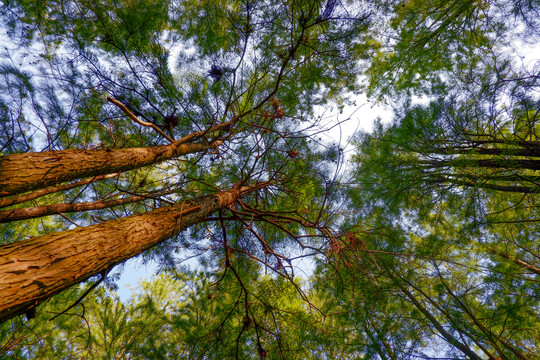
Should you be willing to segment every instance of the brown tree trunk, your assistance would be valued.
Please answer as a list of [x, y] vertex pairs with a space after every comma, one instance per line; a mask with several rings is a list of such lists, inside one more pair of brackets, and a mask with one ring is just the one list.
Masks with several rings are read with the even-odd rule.
[[233, 204], [241, 195], [262, 188], [265, 184], [248, 187], [238, 187], [212, 195], [200, 197], [171, 206], [162, 208], [142, 214], [105, 222], [87, 227], [53, 233], [6, 245], [0, 247], [0, 322], [30, 310], [53, 295], [96, 274], [101, 273], [110, 268], [177, 234], [188, 227], [202, 221], [213, 212]]
[[91, 178], [71, 183], [46, 188], [41, 190], [33, 191], [33, 192], [18, 196], [9, 198], [0, 199], [0, 208], [14, 205], [32, 200], [53, 193], [71, 189], [95, 182], [100, 180], [112, 178], [121, 174], [119, 173], [114, 173], [105, 175], [95, 176]]
[[418, 310], [423, 313], [430, 323], [436, 328], [439, 333], [448, 343], [457, 348], [471, 359], [480, 360], [482, 359], [465, 344], [462, 343], [452, 335], [452, 334], [445, 330], [444, 326], [418, 301], [414, 295], [407, 290], [404, 286], [398, 285], [403, 293], [407, 296]]
[[219, 145], [219, 141], [215, 144], [180, 143], [180, 141], [169, 145], [137, 148], [94, 150], [84, 150], [72, 149], [37, 153], [33, 152], [9, 155], [0, 157], [0, 197], [16, 195], [25, 192], [39, 189], [76, 179], [130, 170], [157, 163], [183, 155], [205, 151]]
[[144, 200], [151, 198], [169, 194], [174, 192], [174, 190], [169, 190], [167, 191], [157, 191], [143, 195], [128, 196], [121, 198], [109, 200], [100, 200], [92, 202], [82, 203], [59, 203], [47, 205], [24, 208], [20, 208], [5, 210], [0, 210], [0, 223], [29, 219], [64, 213], [89, 211], [109, 208], [120, 205], [127, 204]]
[[450, 160], [420, 160], [418, 163], [428, 168], [455, 167], [466, 168], [468, 167], [477, 168], [512, 169], [519, 169], [540, 170], [540, 160], [516, 159], [452, 159]]
[[505, 253], [494, 248], [485, 246], [489, 252], [493, 254], [501, 257], [507, 260], [511, 261], [525, 269], [529, 271], [538, 275], [540, 275], [540, 267], [535, 266], [516, 257], [517, 256], [512, 256]]

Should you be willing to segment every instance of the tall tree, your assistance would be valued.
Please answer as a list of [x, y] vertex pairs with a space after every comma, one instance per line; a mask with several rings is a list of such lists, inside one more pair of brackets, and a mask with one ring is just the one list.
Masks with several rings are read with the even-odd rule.
[[[356, 160], [361, 166], [356, 177], [359, 188], [370, 190], [363, 195], [371, 202], [384, 201], [399, 211], [401, 204], [410, 206], [416, 202], [425, 202], [425, 213], [433, 210], [434, 198], [449, 199], [464, 196], [471, 200], [471, 205], [478, 206], [473, 211], [483, 208], [482, 212], [477, 214], [479, 218], [501, 203], [501, 198], [515, 202], [515, 206], [525, 205], [524, 198], [533, 204], [540, 190], [540, 178], [535, 174], [540, 166], [540, 143], [537, 136], [538, 102], [530, 99], [515, 99], [514, 108], [497, 109], [497, 103], [483, 101], [477, 98], [473, 104], [454, 99], [449, 99], [434, 101], [428, 105], [407, 106], [399, 113], [391, 127], [378, 123], [371, 134], [366, 133], [359, 136], [359, 153]], [[492, 109], [488, 114], [484, 109]]]
[[[3, 140], [0, 172], [2, 221], [10, 221], [3, 235], [2, 255], [6, 279], [0, 293], [4, 300], [2, 319], [31, 310], [36, 304], [63, 289], [107, 269], [167, 239], [175, 238], [146, 254], [168, 264], [176, 262], [172, 249], [186, 248], [187, 253], [212, 253], [201, 259], [224, 271], [233, 271], [239, 283], [255, 269], [265, 268], [292, 281], [295, 246], [319, 252], [327, 225], [326, 207], [330, 205], [335, 156], [309, 134], [321, 129], [323, 119], [317, 119], [314, 106], [343, 101], [347, 92], [357, 91], [358, 60], [369, 54], [370, 45], [363, 41], [368, 25], [369, 9], [350, 4], [332, 4], [320, 1], [263, 2], [241, 1], [176, 2], [84, 1], [47, 1], [40, 4], [25, 1], [3, 2], [1, 23], [18, 47], [5, 47], [0, 69], [4, 82], [0, 103], [3, 128], [11, 129]], [[240, 201], [239, 193], [259, 184], [269, 184]], [[32, 249], [50, 248], [50, 255]], [[192, 224], [191, 233], [178, 234]], [[29, 296], [19, 296], [27, 288]]]
[[[404, 6], [406, 24], [396, 22], [396, 30], [404, 29], [397, 41], [402, 45], [381, 64], [380, 70], [390, 71], [374, 88], [381, 94], [427, 94], [421, 101], [405, 95], [395, 105], [395, 117], [391, 124], [376, 123], [373, 133], [359, 133], [350, 190], [352, 206], [357, 209], [357, 218], [344, 224], [341, 239], [335, 240], [329, 251], [333, 258], [330, 268], [320, 267], [318, 284], [323, 294], [333, 288], [340, 290], [340, 300], [327, 303], [334, 312], [349, 311], [351, 304], [361, 304], [360, 310], [344, 317], [346, 324], [369, 336], [366, 341], [378, 358], [428, 358], [436, 354], [452, 358], [533, 359], [539, 357], [536, 308], [538, 304], [537, 268], [539, 256], [536, 245], [539, 195], [538, 186], [538, 76], [519, 63], [516, 54], [509, 54], [506, 45], [511, 38], [507, 23], [500, 20], [502, 14], [510, 15], [511, 3], [453, 2], [414, 13], [406, 8], [426, 6], [428, 2], [410, 2]], [[474, 33], [483, 23], [503, 38], [487, 38], [482, 47], [470, 46], [478, 35]], [[449, 44], [458, 46], [475, 60], [464, 56], [453, 62], [446, 57], [462, 54], [449, 48]], [[436, 60], [432, 64], [421, 61], [423, 52]], [[451, 33], [461, 28], [465, 43]], [[477, 21], [469, 24], [469, 12]], [[384, 324], [389, 318], [396, 326]], [[456, 16], [443, 16], [447, 10]], [[439, 32], [449, 26], [449, 32]], [[426, 81], [435, 86], [425, 86]]]
[[[213, 359], [258, 357], [265, 358], [312, 359], [338, 354], [329, 346], [322, 345], [316, 332], [324, 332], [320, 313], [304, 308], [304, 302], [296, 288], [284, 279], [254, 274], [249, 284], [245, 283], [249, 290], [247, 307], [242, 286], [231, 273], [224, 277], [218, 273], [197, 271], [193, 272], [176, 270], [161, 274], [135, 288], [130, 299], [120, 300], [113, 290], [101, 288], [89, 295], [84, 306], [79, 305], [64, 313], [65, 303], [73, 301], [85, 291], [83, 286], [75, 287], [53, 299], [39, 310], [32, 332], [20, 325], [0, 346], [0, 355], [15, 357], [24, 354], [29, 358], [49, 357], [62, 358], [77, 356], [87, 358], [98, 357], [167, 359], [172, 358], [204, 358]], [[56, 316], [55, 326], [45, 317], [40, 314], [49, 314]], [[0, 331], [7, 330], [7, 324], [2, 324]]]
[[0, 254], [3, 260], [0, 272], [2, 299], [0, 306], [0, 322], [22, 313], [30, 310], [54, 294], [101, 272], [103, 278], [112, 267], [175, 235], [190, 226], [199, 223], [215, 212], [231, 205], [242, 195], [261, 186], [238, 188], [213, 195], [197, 198], [137, 215], [109, 221], [87, 227], [58, 232], [17, 242], [1, 247]]
[[[105, 253], [105, 261], [59, 287], [67, 287], [171, 236], [144, 256], [158, 258], [166, 265], [176, 266], [179, 253], [196, 256], [212, 273], [219, 295], [197, 286], [191, 303], [171, 323], [189, 343], [180, 356], [307, 358], [427, 358], [443, 353], [452, 358], [537, 358], [535, 311], [538, 307], [536, 230], [537, 211], [537, 75], [506, 55], [517, 36], [512, 28], [517, 24], [534, 40], [536, 2], [484, 1], [255, 1], [85, 1], [3, 2], [2, 20], [11, 37], [23, 47], [4, 49], [1, 67], [0, 124], [7, 134], [1, 145], [4, 164], [17, 164], [17, 159], [39, 159], [29, 172], [19, 165], [3, 167], [5, 189], [0, 218], [9, 222], [2, 233], [7, 259], [19, 246], [57, 239], [75, 240], [83, 232], [97, 244], [111, 245], [108, 233], [133, 238], [131, 227], [156, 230], [119, 246], [141, 245], [138, 249]], [[396, 107], [396, 121], [390, 126], [379, 125], [374, 134], [359, 134], [353, 181], [346, 199], [336, 186], [343, 154], [341, 147], [325, 147], [315, 135], [332, 127], [316, 112], [332, 103], [341, 108], [361, 88]], [[128, 356], [117, 342], [145, 357], [164, 356], [174, 350], [151, 339], [138, 348], [118, 330], [130, 322], [121, 305], [103, 311], [103, 339], [95, 339], [105, 356]], [[319, 259], [313, 290], [299, 283], [297, 263], [307, 256]], [[203, 217], [194, 203], [225, 195], [237, 194]], [[66, 159], [83, 155], [95, 165], [80, 171]], [[46, 267], [69, 263], [69, 257], [54, 254], [60, 260], [40, 259]], [[237, 190], [264, 183], [264, 188], [240, 198]], [[177, 234], [184, 215], [192, 218], [190, 231]], [[146, 308], [165, 319], [169, 330], [172, 319], [148, 302]], [[25, 312], [31, 317], [34, 303], [25, 303], [9, 314]], [[413, 94], [426, 95], [429, 105], [415, 106]], [[324, 326], [311, 326], [319, 319], [304, 308], [324, 315]], [[289, 326], [293, 320], [310, 326]], [[24, 273], [40, 272], [31, 266]]]

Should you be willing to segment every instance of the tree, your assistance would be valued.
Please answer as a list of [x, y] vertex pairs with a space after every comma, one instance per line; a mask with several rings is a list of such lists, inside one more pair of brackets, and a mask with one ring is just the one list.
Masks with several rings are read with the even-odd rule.
[[[23, 49], [4, 48], [1, 72], [5, 82], [0, 100], [3, 128], [11, 130], [2, 145], [0, 180], [2, 187], [2, 222], [27, 221], [7, 224], [2, 249], [4, 274], [2, 320], [24, 312], [31, 318], [36, 305], [50, 296], [97, 273], [104, 275], [113, 266], [170, 238], [175, 238], [146, 256], [160, 258], [163, 264], [177, 261], [170, 250], [185, 247], [194, 252], [211, 246], [213, 266], [233, 270], [239, 283], [257, 265], [273, 269], [274, 273], [294, 281], [294, 276], [284, 268], [293, 261], [294, 244], [318, 252], [323, 240], [303, 244], [302, 239], [323, 238], [327, 231], [325, 208], [329, 206], [332, 160], [324, 146], [311, 144], [310, 131], [320, 125], [313, 118], [315, 106], [342, 100], [346, 91], [356, 91], [357, 59], [365, 57], [371, 48], [362, 41], [368, 26], [368, 12], [351, 4], [332, 6], [320, 1], [284, 2], [168, 2], [82, 1], [33, 3], [19, 1], [2, 3], [2, 22], [12, 39]], [[31, 283], [27, 297], [20, 296], [23, 283]], [[180, 231], [193, 224], [191, 234], [179, 235]], [[49, 256], [35, 248], [51, 248]], [[251, 189], [259, 190], [239, 201]], [[42, 218], [54, 214], [59, 216], [53, 219]], [[20, 268], [22, 258], [29, 260]]]
[[[536, 131], [538, 116], [534, 103], [529, 99], [516, 99], [514, 108], [498, 110], [496, 100], [488, 102], [478, 98], [472, 103], [449, 99], [434, 101], [427, 106], [417, 105], [404, 108], [390, 127], [379, 123], [372, 134], [363, 134], [358, 137], [359, 151], [356, 160], [363, 167], [358, 171], [357, 182], [364, 189], [370, 189], [365, 195], [369, 202], [384, 201], [399, 211], [402, 203], [424, 202], [425, 214], [433, 209], [434, 198], [449, 200], [459, 195], [469, 198], [478, 219], [503, 203], [514, 202], [514, 207], [534, 203], [539, 191], [540, 178], [536, 175], [540, 165], [540, 154]], [[489, 114], [483, 109], [493, 109]], [[535, 211], [534, 206], [528, 210]]]
[[[40, 190], [52, 185], [57, 185], [72, 180], [88, 177], [99, 176], [131, 170], [158, 163], [185, 155], [215, 149], [220, 142], [218, 140], [207, 144], [198, 144], [187, 141], [215, 132], [232, 124], [226, 123], [198, 133], [193, 133], [169, 145], [140, 148], [95, 150], [83, 150], [73, 149], [53, 151], [48, 152], [15, 154], [3, 156], [1, 160], [2, 171], [1, 176], [4, 196], [11, 196], [36, 190]], [[81, 164], [86, 164], [82, 168]]]
[[[317, 331], [322, 331], [321, 315], [304, 307], [305, 302], [292, 284], [282, 278], [273, 278], [255, 274], [247, 286], [256, 292], [248, 295], [231, 273], [223, 277], [220, 273], [175, 270], [164, 273], [144, 282], [134, 290], [132, 298], [122, 302], [113, 290], [102, 287], [88, 295], [84, 307], [80, 304], [64, 313], [65, 303], [73, 301], [87, 290], [82, 286], [76, 286], [54, 298], [44, 306], [38, 309], [32, 332], [22, 326], [11, 332], [12, 337], [0, 346], [0, 354], [15, 357], [25, 354], [27, 358], [51, 357], [62, 358], [77, 356], [87, 358], [115, 357], [120, 359], [139, 358], [167, 359], [180, 357], [217, 359], [230, 358], [246, 358], [259, 355], [264, 358], [317, 359], [323, 354], [332, 354], [330, 347], [322, 346], [322, 339], [318, 340]], [[55, 316], [56, 325], [52, 327], [46, 316]], [[4, 323], [1, 330], [8, 330]], [[249, 304], [246, 308], [245, 294]], [[18, 341], [18, 346], [9, 346]]]
[[[409, 2], [397, 1], [375, 2], [383, 18], [374, 39], [379, 49], [366, 67], [366, 75], [370, 78], [367, 87], [369, 93], [394, 105], [401, 96], [407, 98], [412, 95], [444, 97], [451, 92], [455, 85], [463, 84], [456, 77], [469, 77], [470, 85], [487, 85], [474, 69], [479, 70], [486, 66], [486, 59], [498, 58], [495, 67], [487, 67], [492, 86], [504, 84], [505, 67], [519, 67], [521, 54], [516, 49], [516, 44], [533, 44], [538, 42], [538, 28], [535, 16], [538, 12], [537, 2], [509, 1], [505, 0], [489, 1], [433, 1], [422, 0]], [[536, 78], [534, 67], [528, 67], [525, 62], [522, 69], [514, 69], [528, 73], [523, 79]], [[503, 58], [510, 54], [515, 57], [509, 61]]]
[[[330, 268], [320, 267], [318, 285], [323, 293], [329, 288], [338, 288], [342, 294], [339, 300], [328, 302], [334, 312], [349, 312], [345, 322], [362, 335], [366, 334], [366, 343], [379, 358], [430, 358], [435, 354], [451, 358], [532, 359], [539, 357], [536, 308], [538, 304], [537, 267], [539, 255], [534, 243], [538, 233], [538, 117], [537, 76], [499, 48], [499, 41], [483, 43], [492, 54], [466, 64], [442, 62], [453, 67], [423, 73], [413, 66], [395, 74], [398, 80], [395, 88], [382, 76], [382, 93], [422, 93], [428, 95], [420, 101], [404, 96], [396, 107], [395, 118], [391, 124], [376, 123], [373, 133], [359, 133], [350, 190], [352, 206], [357, 209], [357, 216], [343, 225], [340, 238], [335, 241], [330, 251], [334, 259]], [[401, 64], [420, 59], [414, 47], [406, 47], [408, 54], [391, 59], [384, 65], [400, 69]], [[426, 30], [413, 22], [405, 27], [407, 37]], [[457, 26], [452, 22], [444, 25], [445, 16], [438, 22], [426, 22], [430, 30], [441, 26]], [[495, 14], [511, 4], [500, 2], [497, 9], [488, 8], [484, 14]], [[482, 6], [481, 2], [456, 3], [448, 7]], [[439, 78], [432, 88], [421, 85], [425, 79]], [[433, 37], [455, 42], [457, 38], [441, 33]], [[446, 49], [435, 46], [426, 49], [427, 54]], [[419, 12], [418, 17], [428, 19], [432, 16]], [[463, 21], [457, 25], [467, 27], [474, 25]], [[501, 22], [497, 32], [506, 28]], [[415, 36], [407, 44], [415, 44]], [[394, 326], [385, 323], [388, 318]]]
[[[492, 242], [500, 241], [501, 248], [512, 249], [509, 241], [504, 239], [505, 234], [488, 233], [472, 235], [459, 220], [452, 223], [450, 216], [443, 221], [420, 221], [411, 216], [400, 224], [388, 222], [382, 213], [379, 217], [374, 214], [332, 244], [328, 266], [320, 266], [316, 274], [315, 287], [325, 306], [321, 308], [324, 313], [340, 314], [340, 325], [356, 342], [350, 345], [369, 351], [367, 357], [386, 359], [411, 359], [421, 357], [436, 357], [483, 359], [510, 358], [533, 359], [538, 357], [538, 318], [535, 314], [538, 303], [538, 289], [535, 273], [499, 256], [491, 256], [484, 247], [493, 236], [500, 236]], [[517, 246], [526, 245], [527, 237], [516, 237]], [[415, 224], [408, 227], [405, 222]]]
[[4, 260], [0, 270], [3, 298], [0, 304], [0, 321], [6, 320], [14, 316], [25, 312], [31, 314], [33, 307], [61, 290], [97, 274], [105, 277], [112, 267], [173, 236], [191, 225], [201, 222], [211, 214], [232, 204], [242, 195], [262, 186], [238, 188], [213, 195], [197, 198], [174, 205], [116, 220], [112, 220], [86, 227], [54, 233], [17, 242], [2, 247], [0, 254]]
[[[311, 1], [151, 1], [79, 1], [11, 2], [2, 4], [4, 26], [27, 54], [9, 47], [3, 51], [0, 125], [8, 135], [2, 144], [3, 166], [5, 190], [0, 219], [8, 222], [2, 234], [8, 256], [27, 245], [61, 239], [71, 242], [87, 233], [91, 252], [99, 244], [116, 248], [91, 257], [88, 271], [69, 266], [73, 281], [57, 275], [39, 301], [98, 272], [102, 277], [86, 289], [97, 287], [110, 266], [144, 250], [144, 259], [156, 258], [168, 269], [177, 268], [179, 255], [197, 257], [206, 271], [192, 288], [153, 285], [137, 311], [100, 298], [89, 301], [101, 314], [101, 329], [90, 342], [102, 356], [253, 358], [430, 358], [436, 353], [452, 358], [538, 358], [538, 339], [537, 235], [538, 104], [536, 71], [517, 65], [507, 51], [517, 38], [512, 27], [522, 27], [534, 40], [536, 3], [498, 1], [377, 1], [363, 2]], [[319, 117], [322, 108], [334, 105], [341, 110], [360, 89], [395, 106], [396, 119], [392, 125], [378, 124], [374, 134], [358, 134], [351, 181], [342, 181], [343, 144], [326, 146], [317, 135], [340, 123]], [[164, 288], [188, 295], [188, 300], [174, 304], [182, 311], [173, 315], [155, 306], [153, 299], [164, 301]], [[55, 260], [36, 257], [21, 276], [55, 265], [69, 264], [75, 257], [54, 253]], [[132, 325], [168, 330], [166, 340], [126, 336]], [[317, 261], [316, 273], [308, 284], [299, 282], [297, 262], [307, 256]], [[40, 327], [45, 314], [29, 300], [11, 312], [37, 316], [26, 323]], [[61, 293], [79, 305], [89, 291], [72, 288], [73, 294]], [[75, 160], [83, 157], [95, 166], [79, 171]], [[18, 159], [38, 159], [27, 171]], [[61, 339], [73, 329], [69, 325], [54, 334]], [[145, 313], [139, 324], [126, 315]], [[71, 353], [59, 340], [57, 354]], [[111, 242], [110, 237], [119, 235], [128, 241]], [[412, 95], [425, 95], [421, 105]]]

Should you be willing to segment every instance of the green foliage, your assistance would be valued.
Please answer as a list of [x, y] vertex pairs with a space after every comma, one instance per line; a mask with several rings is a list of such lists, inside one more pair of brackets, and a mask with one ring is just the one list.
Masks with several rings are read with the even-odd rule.
[[[482, 66], [485, 59], [505, 53], [519, 40], [515, 38], [521, 35], [514, 32], [516, 26], [529, 30], [535, 34], [532, 38], [538, 39], [532, 14], [537, 10], [537, 5], [502, 0], [498, 1], [469, 0], [465, 1], [416, 1], [397, 1], [375, 2], [381, 13], [381, 26], [376, 29], [379, 48], [367, 65], [366, 73], [370, 80], [367, 90], [372, 95], [391, 103], [401, 96], [409, 97], [412, 95], [429, 96], [433, 94], [444, 96], [454, 87], [456, 77], [470, 75], [469, 69]], [[519, 21], [522, 15], [527, 21]]]
[[175, 272], [160, 275], [148, 282], [143, 282], [126, 302], [120, 301], [113, 291], [101, 287], [85, 298], [81, 304], [49, 321], [49, 319], [82, 294], [82, 288], [76, 288], [53, 299], [40, 309], [37, 318], [22, 325], [22, 319], [3, 324], [1, 329], [4, 341], [2, 345], [3, 356], [33, 358], [55, 357], [60, 358], [116, 358], [120, 359], [141, 358], [163, 359], [178, 358], [194, 358], [217, 359], [263, 357], [270, 358], [309, 359], [321, 354], [317, 333], [321, 319], [299, 295], [298, 291], [287, 281], [266, 277], [254, 278], [249, 284], [249, 288], [243, 289], [233, 277], [214, 275], [202, 272]]
[[[144, 260], [157, 259], [166, 271], [151, 281], [143, 283], [131, 299], [122, 302], [110, 288], [91, 292], [81, 304], [49, 321], [82, 295], [87, 284], [65, 291], [38, 308], [35, 320], [15, 319], [0, 326], [1, 349], [12, 358], [50, 358], [349, 359], [488, 358], [539, 358], [540, 351], [538, 238], [540, 165], [538, 76], [511, 51], [518, 41], [538, 42], [538, 1], [318, 1], [79, 1], [3, 1], [0, 18], [12, 44], [1, 51], [0, 114], [1, 154], [70, 149], [107, 149], [163, 145], [169, 142], [150, 127], [137, 124], [105, 99], [113, 97], [144, 122], [152, 124], [176, 140], [230, 121], [230, 126], [190, 139], [198, 144], [222, 143], [212, 150], [148, 166], [18, 204], [14, 207], [97, 201], [136, 195], [147, 196], [144, 201], [105, 209], [13, 223], [2, 228], [1, 243], [143, 212], [185, 199], [242, 185], [269, 181], [269, 185], [144, 254]], [[323, 108], [336, 105], [341, 109], [361, 90], [395, 107], [393, 123], [376, 122], [373, 131], [353, 135], [355, 149], [346, 180], [341, 169], [347, 157], [341, 144], [322, 144], [317, 134], [328, 131], [335, 123], [315, 116]], [[197, 256], [205, 271], [178, 271], [179, 259]], [[298, 263], [307, 256], [316, 261], [315, 273], [300, 280]]]

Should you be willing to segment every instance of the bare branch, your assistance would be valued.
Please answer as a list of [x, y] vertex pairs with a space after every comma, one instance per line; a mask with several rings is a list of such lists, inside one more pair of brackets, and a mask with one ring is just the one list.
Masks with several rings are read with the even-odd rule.
[[107, 100], [112, 103], [118, 107], [129, 117], [134, 121], [139, 124], [146, 127], [151, 127], [157, 132], [166, 138], [169, 142], [174, 143], [175, 141], [168, 135], [164, 132], [156, 125], [152, 123], [143, 121], [141, 120], [135, 115], [124, 105], [115, 99], [111, 97], [107, 97]]

